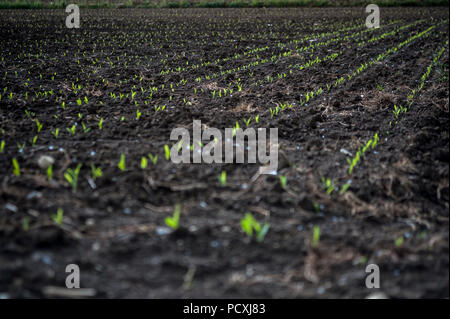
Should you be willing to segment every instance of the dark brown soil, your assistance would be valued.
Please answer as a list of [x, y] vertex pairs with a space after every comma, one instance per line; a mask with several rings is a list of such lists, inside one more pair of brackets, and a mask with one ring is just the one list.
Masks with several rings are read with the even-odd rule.
[[[392, 298], [449, 298], [449, 172], [448, 9], [381, 9], [381, 29], [366, 30], [364, 8], [290, 9], [88, 10], [81, 11], [81, 29], [66, 29], [64, 10], [0, 11], [0, 95], [0, 140], [6, 143], [0, 158], [0, 298], [48, 297], [48, 286], [64, 287], [68, 263], [80, 265], [82, 287], [96, 289], [96, 297], [119, 298], [364, 298], [374, 292], [365, 286], [367, 264], [377, 263], [381, 272], [381, 292]], [[172, 128], [185, 127], [191, 130], [194, 118], [206, 126], [224, 129], [251, 117], [251, 127], [279, 128], [279, 175], [287, 176], [287, 188], [282, 188], [278, 176], [257, 175], [259, 164], [175, 164], [164, 159], [164, 144], [173, 145], [169, 138]], [[251, 241], [241, 230], [240, 221], [247, 211], [272, 225], [263, 242]], [[352, 174], [348, 173], [347, 153], [353, 154], [378, 131], [379, 144], [364, 154]], [[349, 79], [357, 68], [433, 25], [432, 29]], [[433, 69], [406, 112], [394, 119], [394, 105], [408, 105], [407, 98], [418, 85], [429, 64]], [[180, 229], [168, 233], [164, 220], [181, 203]], [[83, 164], [75, 194], [64, 177], [65, 170]], [[37, 160], [44, 154], [55, 158], [51, 182]], [[158, 161], [143, 171], [140, 166], [141, 157], [157, 153]], [[306, 92], [323, 87], [324, 93], [299, 106]], [[270, 112], [279, 102], [296, 103], [272, 118]], [[334, 53], [339, 55], [299, 71], [299, 66]], [[322, 177], [329, 178], [338, 188], [329, 195], [323, 187]], [[91, 163], [102, 168], [103, 176], [92, 182]], [[234, 93], [213, 97], [211, 92], [231, 87]], [[122, 173], [117, 166], [121, 153], [126, 155], [126, 169]], [[320, 226], [320, 242], [312, 244], [313, 227]], [[17, 158], [21, 172], [20, 177], [13, 174], [12, 158]], [[52, 217], [60, 207], [64, 212], [61, 226]], [[227, 173], [227, 186], [222, 186], [218, 178], [223, 170]], [[349, 179], [352, 183], [345, 193], [338, 192]], [[78, 124], [73, 136], [66, 129]], [[36, 118], [44, 126], [38, 134]], [[436, 64], [432, 59], [445, 48]], [[347, 81], [333, 86], [342, 75]], [[155, 105], [167, 107], [155, 114]], [[91, 130], [83, 133], [82, 122]], [[136, 121], [137, 108], [143, 115]], [[59, 139], [52, 134], [58, 127]], [[103, 130], [97, 125], [103, 117]]]

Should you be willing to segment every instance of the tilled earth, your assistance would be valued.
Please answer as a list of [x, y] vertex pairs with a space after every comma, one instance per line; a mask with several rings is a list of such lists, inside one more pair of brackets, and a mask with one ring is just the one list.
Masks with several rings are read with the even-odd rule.
[[[65, 287], [66, 264], [80, 265], [82, 287], [94, 289], [98, 298], [363, 298], [375, 292], [365, 286], [367, 264], [378, 264], [381, 273], [380, 292], [390, 298], [449, 298], [449, 166], [448, 8], [382, 8], [380, 29], [366, 29], [364, 8], [291, 9], [81, 10], [81, 29], [66, 29], [64, 10], [0, 10], [1, 61], [0, 140], [5, 142], [0, 157], [0, 298], [59, 297], [54, 287]], [[205, 128], [245, 127], [248, 118], [252, 128], [278, 128], [279, 167], [275, 175], [258, 175], [259, 164], [175, 164], [165, 159], [164, 146], [175, 143], [168, 138], [173, 128], [183, 127], [192, 132], [193, 120], [200, 120]], [[241, 229], [240, 221], [248, 211], [260, 222], [271, 223], [263, 243], [248, 239]], [[347, 161], [377, 132], [379, 143], [365, 153], [350, 175]], [[172, 215], [176, 203], [181, 205], [180, 229], [173, 231], [165, 226], [165, 217]], [[82, 163], [76, 192], [72, 191], [63, 173]], [[54, 158], [52, 180], [37, 162], [44, 155]], [[408, 101], [428, 67], [432, 67], [420, 92]], [[141, 157], [159, 156], [155, 164], [149, 159], [147, 169], [140, 168]], [[90, 164], [101, 167], [103, 176], [93, 180]], [[321, 178], [329, 179], [334, 187], [328, 194]], [[20, 164], [20, 176], [13, 174], [13, 157]], [[402, 43], [406, 43], [377, 61], [377, 56]], [[292, 105], [271, 116], [278, 103]], [[127, 166], [123, 172], [117, 167], [122, 153]], [[324, 90], [306, 102], [306, 92]], [[313, 241], [313, 228], [320, 229], [320, 241]], [[63, 210], [62, 224], [54, 217], [59, 208]], [[396, 117], [394, 105], [408, 107]], [[226, 185], [218, 181], [222, 171], [226, 171]], [[286, 187], [282, 187], [279, 176], [286, 176]], [[369, 64], [362, 72], [355, 71], [364, 64]], [[76, 124], [76, 134], [67, 131]]]

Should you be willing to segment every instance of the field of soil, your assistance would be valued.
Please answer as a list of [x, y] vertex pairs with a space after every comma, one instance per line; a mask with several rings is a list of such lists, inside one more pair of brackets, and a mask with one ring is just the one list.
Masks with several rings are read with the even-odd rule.
[[[67, 264], [78, 264], [81, 272], [81, 286], [98, 298], [364, 298], [376, 292], [390, 298], [449, 298], [449, 165], [448, 8], [382, 8], [380, 29], [367, 29], [365, 8], [253, 9], [81, 10], [81, 29], [66, 29], [64, 10], [0, 10], [0, 298], [35, 298], [64, 296], [57, 288], [65, 286]], [[170, 131], [181, 126], [192, 132], [193, 120], [200, 120], [203, 127], [220, 128], [278, 128], [278, 170], [270, 175], [258, 175], [260, 164], [176, 164], [166, 159], [165, 145], [172, 146]], [[263, 241], [258, 241], [242, 232], [241, 221], [248, 211], [261, 223], [271, 224]], [[365, 284], [367, 264], [379, 265], [381, 289], [368, 289]], [[179, 229], [167, 227], [165, 220], [180, 205]], [[81, 163], [76, 188], [68, 182]]]

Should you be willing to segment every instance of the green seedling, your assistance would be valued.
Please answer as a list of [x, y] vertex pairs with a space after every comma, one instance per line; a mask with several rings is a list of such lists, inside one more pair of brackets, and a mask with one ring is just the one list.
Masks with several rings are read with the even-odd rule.
[[320, 240], [320, 226], [314, 226], [313, 230], [312, 245], [314, 247], [315, 247], [319, 244]]
[[397, 247], [401, 247], [403, 245], [404, 241], [404, 237], [402, 236], [401, 236], [397, 238], [395, 242], [395, 246]]
[[168, 145], [166, 144], [164, 147], [165, 153], [165, 157], [167, 161], [170, 160], [170, 149]]
[[44, 125], [40, 123], [38, 119], [36, 119], [35, 122], [36, 122], [37, 130], [38, 133], [42, 130], [43, 126]]
[[102, 118], [101, 118], [98, 124], [100, 130], [102, 130], [103, 126], [104, 119]]
[[335, 187], [332, 181], [328, 178], [322, 177], [322, 183], [324, 188], [325, 188], [328, 195], [332, 195], [331, 194], [335, 189]]
[[75, 135], [76, 131], [76, 125], [74, 124], [71, 128], [67, 128], [67, 130], [71, 135]]
[[345, 183], [342, 187], [340, 191], [341, 196], [343, 194], [344, 194], [351, 185], [351, 181], [349, 181]]
[[32, 147], [36, 144], [38, 138], [37, 134], [36, 137], [35, 135], [31, 141], [31, 143], [30, 143]]
[[5, 142], [3, 139], [0, 143], [0, 153], [3, 153], [5, 148]]
[[77, 185], [79, 173], [82, 166], [82, 165], [80, 162], [74, 170], [70, 168], [65, 171], [64, 176], [65, 178], [72, 187], [72, 191], [75, 193], [77, 189]]
[[142, 169], [146, 169], [148, 165], [148, 161], [146, 157], [144, 155], [141, 159], [141, 163], [140, 165]]
[[379, 132], [375, 133], [373, 138], [372, 141], [372, 149], [374, 149], [378, 143], [379, 137], [378, 133]]
[[58, 207], [57, 213], [52, 215], [52, 220], [59, 226], [61, 226], [63, 221], [63, 209], [59, 208]]
[[30, 217], [26, 216], [28, 217], [26, 217], [23, 219], [22, 228], [23, 231], [28, 231], [30, 227]]
[[13, 171], [14, 175], [19, 176], [20, 176], [20, 167], [18, 162], [16, 158], [13, 158], [12, 161], [13, 167]]
[[219, 180], [222, 186], [225, 187], [227, 182], [227, 178], [226, 171], [222, 171], [219, 177]]
[[253, 238], [253, 234], [255, 234], [257, 242], [262, 242], [268, 232], [270, 227], [270, 223], [265, 223], [263, 226], [255, 219], [251, 213], [246, 213], [244, 218], [241, 221], [241, 228], [244, 232], [249, 238]]
[[125, 169], [125, 155], [123, 154], [121, 154], [120, 160], [118, 164], [119, 169], [122, 171], [126, 170]]
[[142, 112], [139, 111], [139, 109], [137, 109], [136, 114], [136, 120], [139, 120], [140, 116], [141, 118]]
[[393, 112], [396, 119], [397, 119], [400, 112], [400, 108], [397, 107], [397, 105], [394, 105], [394, 109]]
[[85, 122], [81, 122], [83, 130], [84, 133], [88, 133], [91, 129], [87, 127], [84, 123]]
[[50, 181], [52, 180], [53, 174], [52, 165], [49, 165], [46, 171], [49, 182]]
[[148, 153], [149, 158], [153, 164], [154, 165], [156, 165], [158, 159], [158, 155], [154, 155], [150, 153], [149, 155]]
[[320, 207], [319, 203], [315, 202], [314, 201], [313, 205], [315, 213], [319, 213], [320, 211]]
[[98, 178], [103, 176], [103, 173], [101, 167], [95, 167], [95, 165], [93, 164], [91, 164], [91, 168], [92, 176], [94, 181]]
[[178, 229], [179, 225], [180, 214], [181, 212], [181, 208], [180, 204], [176, 204], [175, 207], [173, 216], [169, 216], [165, 218], [165, 224], [169, 227], [175, 230]]
[[281, 175], [280, 174], [279, 178], [282, 188], [285, 189], [287, 185], [287, 176]]
[[59, 128], [56, 128], [55, 130], [51, 132], [53, 136], [57, 139], [59, 136]]
[[25, 141], [23, 144], [20, 144], [18, 141], [17, 143], [18, 151], [21, 152], [23, 151], [26, 145]]

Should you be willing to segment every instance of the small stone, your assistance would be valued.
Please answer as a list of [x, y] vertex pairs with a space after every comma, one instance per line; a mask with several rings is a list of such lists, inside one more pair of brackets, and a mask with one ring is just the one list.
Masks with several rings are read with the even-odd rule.
[[173, 231], [170, 228], [166, 227], [157, 227], [156, 230], [156, 234], [160, 236], [164, 236], [169, 234]]
[[343, 148], [342, 149], [341, 147], [340, 152], [348, 156], [352, 156], [352, 153], [349, 151]]
[[7, 203], [5, 206], [6, 209], [12, 212], [16, 213], [18, 210], [17, 206], [13, 205], [15, 204]]
[[54, 158], [50, 156], [44, 155], [38, 159], [38, 164], [41, 169], [47, 169], [49, 166], [54, 164]]

